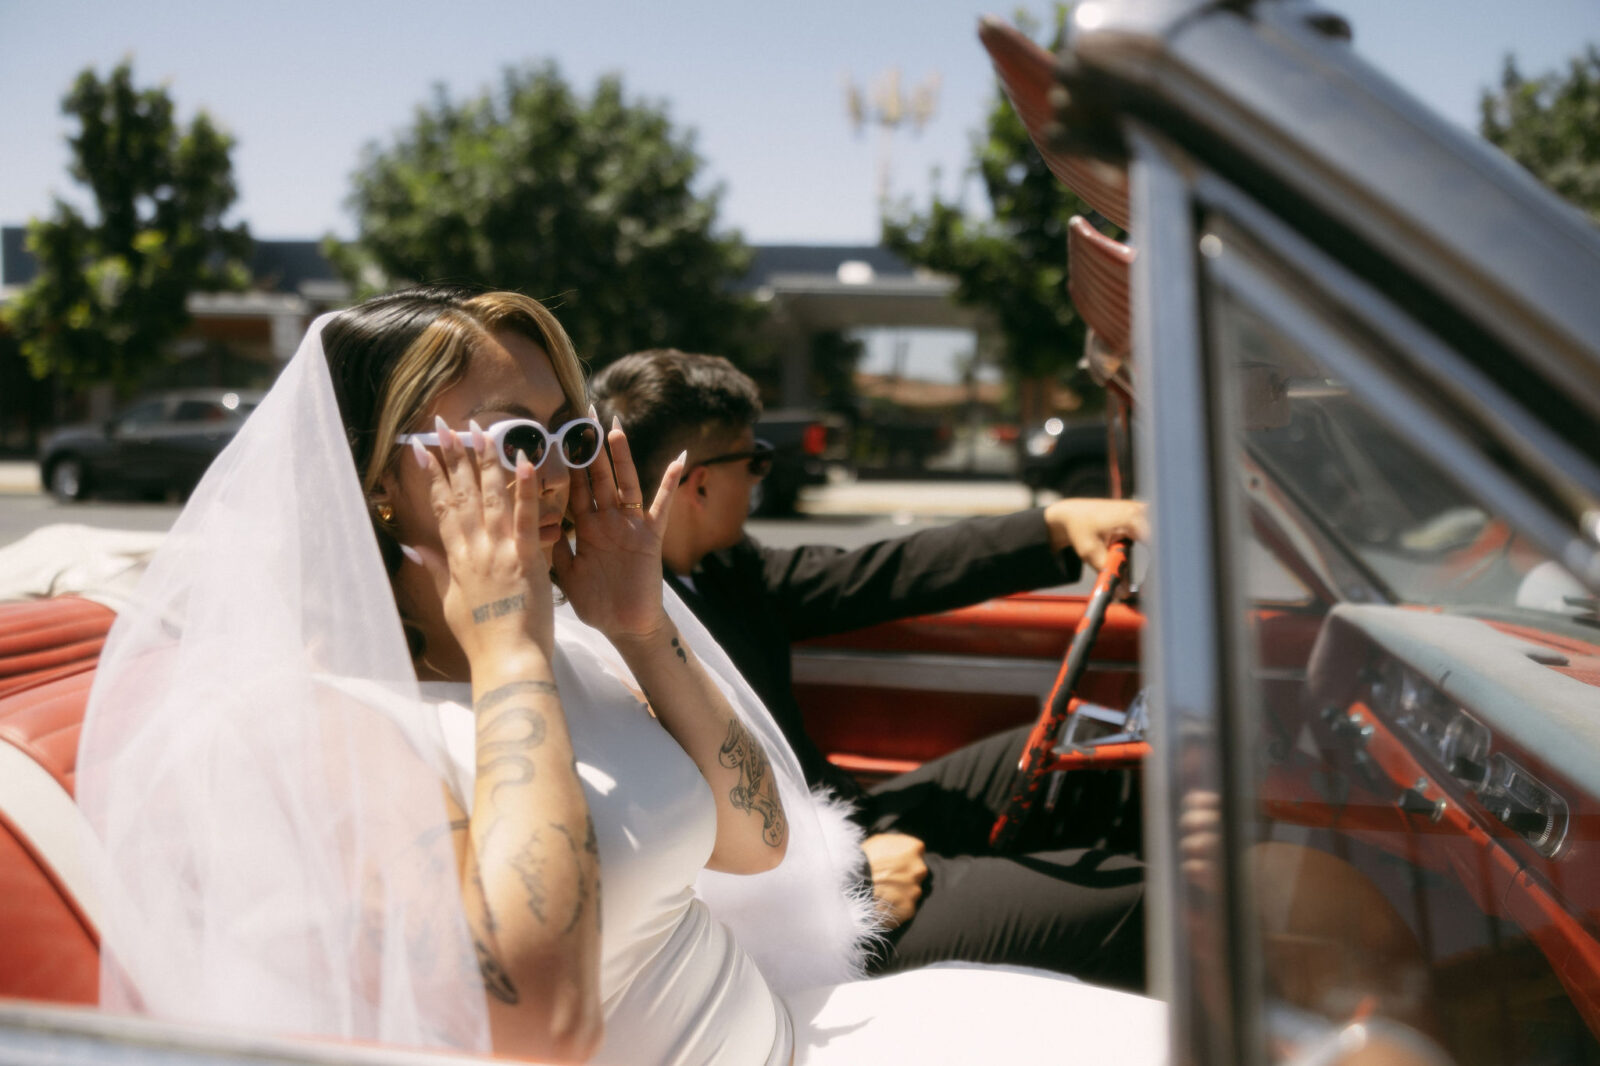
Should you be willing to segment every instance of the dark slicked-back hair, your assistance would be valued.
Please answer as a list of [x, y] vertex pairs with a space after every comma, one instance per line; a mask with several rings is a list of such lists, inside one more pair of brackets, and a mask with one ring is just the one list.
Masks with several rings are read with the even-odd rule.
[[610, 364], [590, 380], [590, 397], [607, 427], [613, 415], [621, 418], [647, 500], [652, 498], [668, 463], [680, 452], [688, 449], [691, 461], [706, 454], [757, 421], [763, 411], [756, 383], [720, 356], [684, 353], [675, 349], [653, 349], [627, 355]]

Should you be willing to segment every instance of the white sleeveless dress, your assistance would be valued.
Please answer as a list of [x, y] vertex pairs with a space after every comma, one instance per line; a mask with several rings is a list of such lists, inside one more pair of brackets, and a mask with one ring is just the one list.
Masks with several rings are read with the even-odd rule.
[[[694, 763], [640, 703], [621, 698], [566, 711], [583, 788], [594, 820], [602, 874], [600, 983], [606, 1036], [594, 1063], [639, 1064], [780, 1064], [789, 1062], [792, 1042], [787, 1015], [751, 959], [693, 893], [692, 882], [711, 856], [715, 835], [715, 809], [710, 789]], [[459, 778], [459, 793], [470, 803], [475, 747], [469, 685], [423, 684], [424, 697], [438, 702], [445, 739]]]
[[[958, 1066], [1071, 1052], [1079, 1061], [1165, 1062], [1165, 1014], [1157, 1001], [1023, 968], [950, 965], [806, 991], [778, 1000], [749, 956], [693, 893], [693, 882], [713, 850], [716, 814], [711, 791], [695, 764], [653, 717], [618, 684], [619, 698], [567, 709], [567, 719], [598, 841], [602, 883], [601, 991], [605, 1021], [604, 1046], [592, 1061], [604, 1064], [702, 1066], [852, 1066], [917, 1062]], [[476, 751], [468, 685], [423, 684], [423, 697], [437, 703], [459, 793], [470, 803]]]

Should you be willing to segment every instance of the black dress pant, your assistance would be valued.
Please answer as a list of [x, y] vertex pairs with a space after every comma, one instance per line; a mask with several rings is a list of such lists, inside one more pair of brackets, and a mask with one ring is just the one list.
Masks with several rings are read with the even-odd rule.
[[1144, 988], [1144, 866], [1138, 855], [1140, 820], [1137, 774], [1125, 771], [1078, 771], [1068, 775], [1054, 813], [1036, 811], [1020, 843], [1006, 854], [993, 854], [987, 841], [990, 826], [1010, 795], [1014, 771], [1030, 727], [1022, 727], [977, 742], [880, 785], [868, 797], [869, 832], [903, 832], [925, 841], [929, 873], [920, 904], [912, 918], [889, 934], [888, 942], [871, 964], [873, 972], [886, 973], [945, 960], [1031, 965], [1067, 973], [1096, 983], [1138, 990]]

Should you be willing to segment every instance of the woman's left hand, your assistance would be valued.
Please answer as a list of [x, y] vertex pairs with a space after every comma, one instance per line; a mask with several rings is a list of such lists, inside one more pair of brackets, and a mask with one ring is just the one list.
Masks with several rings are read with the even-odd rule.
[[673, 497], [686, 464], [686, 454], [669, 463], [651, 506], [645, 507], [637, 473], [624, 432], [615, 419], [608, 435], [611, 462], [603, 454], [587, 468], [571, 471], [570, 509], [575, 523], [576, 553], [564, 536], [557, 540], [551, 553], [559, 584], [580, 618], [613, 640], [647, 637], [669, 624], [662, 603], [662, 543]]

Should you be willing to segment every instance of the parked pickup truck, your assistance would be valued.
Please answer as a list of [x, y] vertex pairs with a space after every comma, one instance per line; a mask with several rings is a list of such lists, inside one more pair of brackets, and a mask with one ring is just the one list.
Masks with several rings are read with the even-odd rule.
[[849, 425], [844, 417], [835, 413], [801, 409], [766, 410], [755, 428], [756, 437], [775, 445], [772, 470], [752, 495], [751, 513], [765, 516], [793, 514], [802, 487], [825, 483], [829, 466], [848, 466]]

